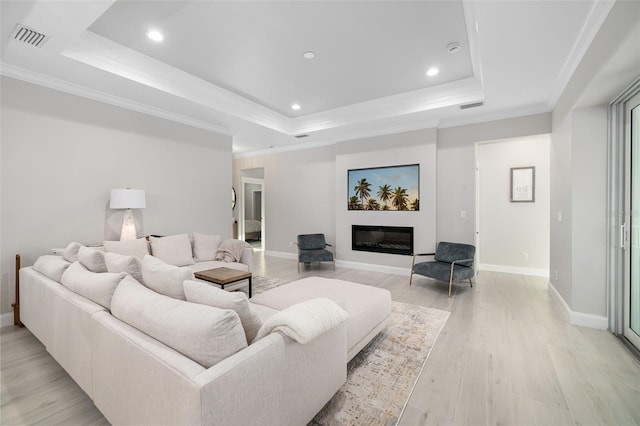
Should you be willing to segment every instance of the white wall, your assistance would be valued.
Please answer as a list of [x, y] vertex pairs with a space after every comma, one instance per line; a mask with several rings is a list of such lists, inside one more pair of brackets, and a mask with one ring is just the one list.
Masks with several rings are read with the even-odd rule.
[[[337, 243], [337, 258], [354, 266], [358, 264], [386, 266], [389, 271], [399, 268], [409, 271], [410, 263], [405, 256], [350, 251], [351, 220], [355, 217], [363, 224], [381, 224], [418, 227], [419, 231], [415, 251], [432, 251], [437, 241], [450, 241], [474, 243], [475, 227], [475, 201], [474, 146], [476, 142], [549, 133], [551, 129], [551, 114], [539, 114], [529, 116], [443, 129], [428, 129], [340, 143], [336, 145], [297, 151], [277, 152], [234, 159], [233, 173], [234, 185], [239, 188], [242, 171], [264, 168], [265, 190], [266, 253], [295, 257], [295, 248], [288, 246], [298, 233], [323, 232], [331, 243]], [[346, 210], [347, 170], [353, 168], [400, 164], [414, 164], [421, 163], [421, 212], [350, 212]], [[460, 219], [460, 210], [466, 211], [466, 219]]]
[[[419, 252], [430, 252], [434, 250], [436, 242], [436, 132], [434, 128], [416, 131], [382, 136], [339, 143], [336, 149], [336, 185], [335, 189], [336, 211], [336, 258], [344, 262], [351, 262], [402, 268], [409, 269], [412, 259], [408, 256], [357, 251], [351, 251], [352, 225], [409, 226], [414, 228], [414, 251]], [[354, 169], [412, 164], [420, 164], [420, 211], [347, 211], [348, 190], [347, 177], [349, 169]]]
[[[437, 137], [438, 159], [437, 163], [438, 183], [437, 214], [437, 235], [438, 241], [452, 241], [475, 244], [475, 155], [474, 148], [477, 142], [490, 141], [550, 133], [551, 129], [551, 114], [545, 113], [462, 126], [438, 129]], [[466, 212], [466, 218], [462, 219], [460, 215], [461, 210]]]
[[13, 299], [13, 255], [21, 253], [23, 265], [31, 265], [39, 255], [49, 253], [52, 247], [63, 247], [71, 241], [86, 243], [99, 243], [105, 239], [117, 239], [122, 212], [108, 209], [111, 188], [131, 187], [145, 189], [148, 208], [135, 213], [143, 224], [139, 234], [168, 234], [196, 231], [231, 236], [231, 211], [229, 204], [231, 181], [231, 138], [11, 79], [3, 77], [1, 99], [1, 243], [1, 313], [9, 312]]
[[[640, 50], [637, 45], [640, 38], [640, 3], [619, 1], [615, 4], [560, 97], [553, 111], [553, 123], [551, 157], [551, 225], [550, 258], [551, 291], [572, 323], [600, 328], [607, 328], [606, 237], [607, 213], [614, 214], [618, 212], [607, 212], [607, 105], [637, 77], [640, 66]], [[562, 221], [558, 221], [558, 212], [562, 212]]]
[[296, 241], [297, 234], [314, 233], [324, 233], [328, 242], [334, 244], [336, 240], [335, 213], [335, 146], [326, 146], [304, 150], [283, 152], [258, 156], [239, 158], [234, 160], [234, 182], [239, 182], [244, 170], [264, 168], [265, 233], [264, 240], [266, 244], [265, 250], [266, 254], [289, 254], [295, 258], [296, 248], [289, 245]]
[[[549, 276], [549, 157], [550, 135], [539, 135], [529, 137], [477, 144], [477, 160], [479, 171], [479, 269]], [[514, 203], [510, 201], [510, 168], [515, 167], [535, 166], [535, 203]]]

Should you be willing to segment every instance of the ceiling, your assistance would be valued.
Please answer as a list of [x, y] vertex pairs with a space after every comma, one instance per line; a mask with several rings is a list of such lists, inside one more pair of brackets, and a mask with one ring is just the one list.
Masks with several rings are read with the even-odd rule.
[[[457, 1], [131, 1], [6, 1], [1, 1], [2, 74], [216, 132], [233, 135], [233, 155], [324, 145], [351, 139], [430, 127], [443, 127], [550, 111], [613, 4], [596, 1]], [[14, 39], [11, 32], [19, 23], [49, 37], [39, 48]], [[151, 28], [162, 32], [165, 41], [155, 42], [146, 35]], [[427, 69], [438, 68], [438, 75], [427, 76]], [[304, 52], [314, 52], [314, 59], [305, 59]], [[452, 44], [458, 44], [457, 52], [449, 53]], [[460, 107], [482, 103], [472, 109]]]

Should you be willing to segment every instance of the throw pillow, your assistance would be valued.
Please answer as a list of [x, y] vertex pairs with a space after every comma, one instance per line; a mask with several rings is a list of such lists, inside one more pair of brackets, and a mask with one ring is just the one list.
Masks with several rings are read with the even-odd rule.
[[223, 241], [217, 251], [215, 260], [219, 261], [230, 262], [240, 262], [246, 248], [250, 245], [244, 241], [235, 239], [228, 239]]
[[117, 318], [181, 353], [187, 357], [207, 368], [212, 366], [246, 347], [247, 343], [238, 316], [235, 312], [173, 299], [153, 292], [131, 278], [126, 276], [117, 288], [112, 301], [112, 313]]
[[66, 270], [62, 276], [61, 283], [70, 290], [93, 301], [101, 305], [107, 309], [111, 309], [111, 301], [116, 287], [127, 274], [121, 273], [95, 273], [88, 270], [79, 262], [73, 262]]
[[118, 254], [116, 253], [105, 253], [104, 256], [107, 271], [112, 273], [123, 272], [128, 274], [138, 281], [143, 283], [142, 274], [142, 262], [137, 257]]
[[185, 300], [185, 295], [183, 285], [184, 280], [194, 280], [194, 274], [189, 267], [179, 267], [165, 263], [165, 262], [151, 255], [146, 255], [142, 262], [142, 278], [145, 285], [156, 292], [176, 299]]
[[105, 255], [104, 251], [93, 248], [83, 246], [79, 249], [77, 257], [78, 257], [78, 261], [90, 271], [97, 273], [107, 272], [107, 268], [105, 262]]
[[223, 309], [231, 309], [237, 313], [244, 329], [248, 343], [252, 342], [262, 325], [262, 321], [252, 309], [246, 294], [242, 292], [229, 292], [202, 282], [187, 280], [183, 282], [186, 299], [187, 301], [211, 306]]
[[207, 235], [194, 232], [193, 235], [193, 253], [195, 262], [211, 261], [215, 260], [216, 253], [222, 241], [222, 236], [218, 235]]
[[134, 256], [141, 260], [149, 253], [148, 243], [145, 237], [136, 240], [120, 241], [104, 241], [103, 243], [105, 251], [125, 255]]
[[75, 242], [72, 242], [68, 244], [63, 253], [63, 258], [69, 262], [74, 262], [78, 260], [78, 255], [79, 249], [84, 246], [83, 245], [79, 243]]
[[57, 282], [61, 282], [62, 276], [71, 263], [67, 262], [63, 257], [55, 255], [43, 255], [38, 258], [33, 266], [33, 269], [40, 273]]
[[191, 247], [191, 243], [187, 234], [179, 234], [160, 238], [151, 237], [150, 241], [151, 245], [151, 254], [169, 264], [176, 266], [184, 266], [194, 264], [193, 256]]

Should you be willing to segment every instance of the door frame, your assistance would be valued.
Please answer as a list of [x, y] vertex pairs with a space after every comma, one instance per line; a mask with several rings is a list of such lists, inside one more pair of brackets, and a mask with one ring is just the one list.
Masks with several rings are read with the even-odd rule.
[[640, 77], [630, 85], [616, 98], [609, 104], [608, 135], [608, 184], [607, 215], [608, 219], [607, 234], [607, 278], [608, 294], [607, 309], [609, 330], [616, 335], [624, 336], [626, 307], [625, 300], [628, 259], [628, 253], [629, 231], [628, 227], [630, 215], [627, 176], [630, 169], [630, 158], [629, 154], [630, 140], [630, 125], [627, 114], [627, 103], [640, 92]]
[[246, 241], [245, 232], [245, 184], [252, 184], [259, 185], [261, 189], [261, 241], [261, 249], [266, 248], [265, 239], [265, 202], [264, 179], [254, 178], [242, 176], [241, 178], [240, 203], [240, 210], [239, 215], [240, 219], [239, 234], [239, 238]]

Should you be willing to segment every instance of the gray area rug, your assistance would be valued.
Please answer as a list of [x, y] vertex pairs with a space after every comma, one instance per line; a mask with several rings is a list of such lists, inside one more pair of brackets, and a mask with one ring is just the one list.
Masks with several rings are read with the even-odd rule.
[[[449, 317], [450, 312], [393, 301], [391, 316], [387, 327], [356, 356], [347, 365], [347, 381], [310, 423], [310, 425], [395, 425], [400, 417], [417, 379], [439, 334]], [[254, 293], [258, 294], [287, 282], [271, 278], [256, 276], [253, 280]]]

